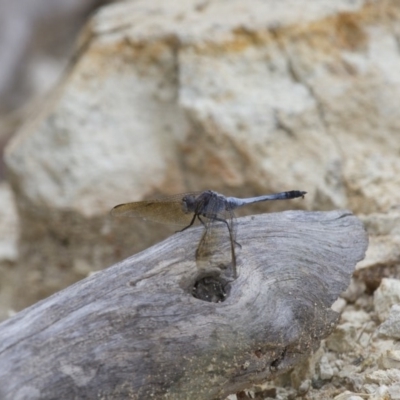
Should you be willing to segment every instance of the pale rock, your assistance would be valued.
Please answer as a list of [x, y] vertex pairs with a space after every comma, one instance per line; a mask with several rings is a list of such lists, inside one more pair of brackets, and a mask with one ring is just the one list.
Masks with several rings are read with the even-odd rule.
[[[373, 297], [370, 295], [365, 295], [365, 294], [358, 298], [354, 304], [357, 308], [358, 309], [366, 310], [370, 310], [373, 309]], [[372, 321], [368, 322], [366, 323], [368, 324]]]
[[340, 377], [350, 384], [351, 384], [352, 388], [358, 392], [360, 392], [365, 382], [365, 380], [362, 374], [358, 373], [355, 372], [355, 370], [354, 366], [351, 366], [347, 365], [340, 371], [339, 375]]
[[346, 300], [340, 297], [332, 304], [331, 309], [338, 313], [342, 313], [345, 308], [347, 304]]
[[334, 370], [330, 364], [328, 359], [326, 355], [324, 355], [321, 359], [319, 363], [319, 373], [320, 379], [325, 380], [331, 380], [334, 375]]
[[355, 349], [355, 344], [354, 342], [357, 336], [357, 331], [355, 327], [352, 323], [346, 322], [339, 325], [335, 330], [326, 340], [326, 345], [329, 350], [334, 351], [339, 353], [343, 353], [348, 352]]
[[379, 334], [399, 340], [400, 338], [400, 304], [396, 304], [391, 307], [389, 316], [379, 327], [378, 332]]
[[[345, 299], [348, 303], [353, 303], [365, 292], [366, 286], [364, 282], [359, 280], [354, 280], [356, 279], [352, 278], [349, 287], [341, 294], [341, 298]], [[368, 251], [369, 246], [366, 250]]]
[[400, 235], [385, 235], [383, 236], [370, 236], [369, 241], [369, 246], [367, 250], [365, 259], [361, 261], [357, 264], [357, 269], [364, 269], [382, 265], [383, 264], [392, 265], [400, 260]]
[[298, 394], [302, 395], [302, 396], [306, 394], [309, 390], [311, 386], [311, 379], [305, 379], [300, 385], [298, 389]]
[[[199, 13], [197, 0], [172, 5], [160, 0], [149, 3], [142, 1], [131, 1], [106, 7], [95, 15], [82, 38], [87, 50], [71, 72], [62, 91], [42, 119], [24, 129], [8, 150], [7, 162], [14, 181], [28, 201], [40, 207], [46, 205], [58, 210], [68, 208], [88, 216], [105, 214], [113, 204], [131, 199], [139, 199], [154, 190], [182, 190], [191, 170], [198, 179], [189, 183], [194, 186], [221, 186], [221, 182], [242, 190], [243, 184], [251, 184], [254, 178], [268, 177], [270, 188], [296, 185], [301, 179], [303, 186], [318, 187], [318, 194], [337, 206], [344, 206], [346, 202], [343, 184], [338, 177], [341, 167], [339, 148], [327, 133], [318, 113], [318, 104], [306, 83], [293, 79], [287, 54], [264, 28], [297, 24], [300, 20], [311, 22], [338, 12], [358, 9], [364, 2], [337, 1], [334, 8], [326, 1], [311, 1], [304, 6], [292, 0], [272, 4], [260, 1], [248, 6], [236, 1], [209, 2], [203, 12]], [[252, 154], [251, 168], [243, 168], [235, 159]], [[246, 31], [247, 27], [260, 35], [263, 45], [255, 45]], [[284, 180], [275, 172], [287, 165], [288, 159], [292, 159], [290, 170]], [[209, 52], [211, 46], [220, 46], [218, 57]], [[286, 133], [294, 128], [299, 141]], [[230, 52], [230, 44], [240, 46], [238, 52]], [[289, 157], [288, 148], [303, 157]], [[312, 170], [320, 171], [313, 176], [306, 172]], [[180, 169], [182, 161], [190, 168]], [[293, 18], [296, 9], [300, 13]]]
[[374, 400], [392, 400], [387, 386], [383, 385], [381, 386], [379, 386], [372, 394], [369, 398], [369, 399]]
[[357, 269], [371, 268], [376, 266], [397, 264], [400, 260], [400, 210], [396, 207], [393, 208], [384, 213], [374, 213], [367, 215], [361, 215], [360, 217], [364, 224], [370, 237], [369, 242], [369, 246], [367, 250], [365, 258], [357, 264]]
[[[308, 204], [346, 206], [348, 195], [358, 201], [357, 187], [371, 195], [376, 188], [376, 182], [361, 187], [375, 163], [389, 164], [394, 172], [398, 166], [395, 159], [396, 141], [390, 141], [393, 125], [392, 116], [386, 112], [398, 94], [393, 88], [389, 104], [381, 105], [388, 90], [381, 80], [381, 75], [398, 82], [400, 74], [387, 66], [399, 63], [393, 34], [378, 20], [364, 27], [360, 18], [365, 1], [311, 1], [301, 4], [292, 0], [278, 2], [260, 1], [247, 5], [237, 1], [209, 1], [200, 14], [196, 0], [172, 5], [156, 0], [150, 5], [143, 1], [124, 2], [107, 7], [96, 14], [81, 39], [87, 49], [69, 75], [61, 93], [41, 120], [24, 130], [17, 144], [8, 151], [7, 162], [25, 198], [36, 205], [47, 204], [57, 209], [71, 208], [89, 216], [105, 213], [114, 202], [142, 197], [156, 188], [161, 190], [171, 188], [170, 176], [174, 176], [173, 188], [184, 188], [184, 172], [201, 180], [189, 182], [198, 186], [227, 184], [240, 190], [245, 183], [249, 192], [266, 176], [271, 188], [296, 185], [301, 181], [304, 186], [316, 188], [314, 196], [309, 196]], [[369, 157], [377, 132], [368, 126], [384, 112], [385, 122], [379, 131], [381, 147], [388, 153], [385, 158]], [[366, 198], [361, 208], [385, 207], [392, 190], [384, 195]], [[322, 30], [316, 27], [321, 47], [309, 44], [306, 24], [320, 21]], [[362, 102], [372, 101], [371, 112], [365, 115], [350, 98], [365, 94], [372, 91]], [[362, 128], [356, 123], [348, 124], [349, 104], [352, 112], [363, 113]], [[190, 169], [180, 170], [181, 146], [185, 148], [188, 158], [183, 160]], [[251, 155], [250, 168], [243, 168], [235, 159], [245, 159]], [[346, 194], [344, 181], [351, 178], [352, 190]], [[265, 28], [279, 31], [279, 42]], [[332, 35], [339, 35], [339, 47], [332, 42]], [[323, 18], [337, 16], [332, 26]], [[374, 92], [381, 95], [381, 101], [375, 105]], [[358, 167], [364, 159], [367, 164], [367, 171]], [[28, 148], [35, 150], [27, 164]], [[379, 172], [384, 183], [392, 178]], [[279, 170], [287, 170], [285, 178], [278, 174]], [[398, 199], [394, 193], [388, 204]], [[216, 57], [212, 46], [219, 50]], [[342, 18], [342, 12], [352, 13]], [[287, 159], [292, 159], [288, 170]]]
[[363, 385], [363, 389], [366, 393], [371, 394], [372, 394], [376, 393], [379, 387], [379, 385], [377, 384], [371, 383], [373, 384], [368, 383]]
[[326, 357], [326, 358], [332, 366], [336, 366], [333, 368], [336, 368], [337, 354], [333, 352], [328, 352], [330, 351], [326, 352], [325, 351], [324, 357]]
[[344, 361], [340, 359], [336, 359], [335, 361], [334, 359], [334, 363], [338, 370], [341, 371], [343, 368], [345, 364], [345, 362]]
[[348, 397], [348, 400], [365, 400], [363, 399], [362, 398], [362, 397], [355, 395], [351, 395], [353, 396]]
[[387, 350], [381, 353], [381, 354], [378, 360], [378, 364], [380, 368], [387, 369], [400, 369], [400, 350], [390, 349], [392, 350]]
[[[351, 377], [355, 370], [356, 369], [354, 365], [348, 364], [346, 364], [341, 367], [343, 368], [339, 368], [339, 371], [338, 376], [341, 378], [347, 378]], [[352, 378], [351, 380], [350, 378], [351, 382], [353, 382]], [[354, 383], [353, 386], [355, 386]], [[358, 381], [357, 383], [359, 383]]]
[[375, 332], [377, 325], [375, 322], [371, 320], [363, 325], [363, 330], [366, 332], [371, 333], [375, 333]]
[[400, 381], [400, 370], [398, 369], [389, 369], [387, 370], [377, 370], [372, 372], [368, 374], [366, 374], [365, 378], [366, 382], [370, 383], [374, 383], [380, 385], [385, 385], [389, 386], [395, 383], [399, 383]]
[[363, 222], [366, 229], [367, 229], [368, 233], [374, 236], [384, 236], [388, 235], [393, 236], [400, 236], [400, 209], [396, 208], [392, 208], [392, 209], [385, 213], [373, 213], [362, 216], [361, 214], [360, 218]]
[[348, 322], [354, 324], [352, 325], [357, 326], [359, 327], [370, 321], [371, 318], [369, 314], [363, 310], [354, 310], [349, 309], [349, 310], [344, 311], [341, 316], [341, 318], [344, 322]]
[[398, 383], [390, 386], [388, 388], [388, 392], [390, 396], [389, 399], [392, 400], [400, 400], [400, 384], [398, 380]]
[[364, 260], [360, 261], [357, 266], [358, 269], [367, 268], [384, 263], [391, 264], [398, 261], [400, 258], [400, 236], [388, 236], [382, 236], [370, 237], [369, 246], [367, 250], [366, 256]]
[[0, 321], [9, 317], [13, 310], [14, 306], [13, 302], [16, 275], [15, 272], [15, 266], [18, 259], [18, 243], [20, 231], [19, 223], [19, 219], [14, 201], [14, 196], [9, 185], [3, 181], [0, 185]]
[[374, 306], [378, 316], [381, 322], [385, 321], [389, 317], [389, 313], [392, 306], [400, 303], [400, 280], [388, 278], [384, 278], [381, 283], [378, 289], [374, 293]]
[[364, 400], [362, 398], [358, 396], [354, 393], [346, 390], [342, 393], [334, 397], [334, 400], [357, 400], [361, 399]]
[[0, 183], [0, 262], [14, 262], [17, 260], [18, 254], [19, 222], [19, 218], [17, 212], [13, 193], [9, 185], [3, 182], [4, 183]]
[[366, 348], [370, 346], [371, 340], [371, 334], [365, 333], [367, 332], [362, 332], [360, 336], [359, 337], [358, 342], [362, 347]]

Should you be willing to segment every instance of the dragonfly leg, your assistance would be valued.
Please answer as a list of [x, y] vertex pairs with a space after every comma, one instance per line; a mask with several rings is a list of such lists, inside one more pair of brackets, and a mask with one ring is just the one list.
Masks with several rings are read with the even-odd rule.
[[235, 241], [233, 237], [232, 230], [229, 224], [225, 219], [216, 217], [214, 219], [218, 221], [223, 222], [225, 223], [228, 229], [229, 234], [231, 243], [231, 253], [233, 272], [233, 278], [236, 279], [237, 277], [236, 258], [235, 250], [234, 248], [234, 244], [238, 244], [240, 247], [241, 249], [241, 245], [240, 245]]
[[242, 249], [242, 245], [235, 240], [234, 241], [235, 246], [236, 245], [241, 249]]
[[197, 217], [200, 222], [201, 222], [204, 227], [206, 227], [206, 226], [205, 222], [201, 219], [199, 214], [197, 214]]
[[194, 223], [196, 216], [198, 217], [199, 216], [195, 213], [193, 216], [193, 217], [189, 225], [182, 229], [183, 230], [176, 231], [176, 233], [185, 231], [187, 229], [191, 227]]
[[[215, 220], [222, 222], [223, 222], [227, 225], [229, 232], [230, 230], [230, 227], [226, 220], [221, 218], [215, 217]], [[242, 248], [241, 244], [237, 242], [237, 241], [232, 238], [231, 231], [230, 234], [230, 235], [234, 244], [237, 245], [241, 250]]]
[[[229, 224], [228, 224], [226, 220], [222, 219], [216, 217], [215, 220], [222, 222], [225, 222], [223, 223], [227, 224], [228, 230], [230, 230]], [[233, 240], [233, 243], [236, 245], [241, 249], [242, 249], [242, 247], [240, 243], [239, 243], [235, 240]]]

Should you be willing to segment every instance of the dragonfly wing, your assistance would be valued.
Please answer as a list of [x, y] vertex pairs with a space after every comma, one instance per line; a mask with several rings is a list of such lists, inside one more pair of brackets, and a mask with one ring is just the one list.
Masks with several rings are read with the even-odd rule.
[[225, 211], [215, 212], [210, 212], [213, 217], [207, 218], [208, 217], [203, 217], [202, 219], [207, 230], [212, 229], [213, 224], [217, 223], [221, 223], [225, 225], [232, 235], [234, 240], [235, 240], [236, 232], [236, 218], [233, 211], [231, 210], [223, 210]]
[[182, 209], [182, 199], [186, 196], [197, 196], [203, 192], [190, 192], [178, 194], [161, 196], [154, 199], [117, 205], [111, 211], [111, 215], [117, 217], [138, 217], [147, 220], [159, 223], [184, 227], [188, 226], [191, 222], [193, 217], [193, 213], [185, 214]]
[[182, 205], [181, 201], [169, 201], [161, 199], [154, 200], [135, 202], [118, 205], [112, 209], [111, 214], [117, 217], [138, 217], [147, 220], [159, 223], [178, 226], [188, 226], [193, 218], [193, 214], [185, 214], [182, 209]]
[[[232, 248], [236, 239], [236, 219], [234, 213], [230, 210], [225, 210], [225, 211], [214, 214], [213, 218], [200, 217], [202, 222], [205, 227], [205, 232], [200, 242], [198, 247], [198, 251], [203, 252], [206, 248], [210, 246], [211, 242], [215, 240], [219, 236], [215, 234], [214, 235], [215, 225], [216, 224], [222, 225], [224, 231], [226, 230], [225, 240], [227, 239], [232, 241], [231, 244]], [[221, 238], [217, 239], [221, 241]]]
[[233, 213], [230, 211], [225, 211], [214, 215], [214, 218], [205, 220], [205, 217], [202, 218], [205, 226], [205, 231], [198, 245], [196, 253], [196, 260], [199, 268], [202, 268], [203, 263], [220, 268], [221, 265], [227, 265], [232, 264], [232, 273], [235, 279], [237, 277], [235, 245], [235, 227], [236, 227]]

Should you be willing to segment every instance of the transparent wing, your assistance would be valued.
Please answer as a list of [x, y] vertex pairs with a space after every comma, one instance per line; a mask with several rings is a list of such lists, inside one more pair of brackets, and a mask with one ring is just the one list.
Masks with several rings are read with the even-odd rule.
[[[205, 231], [198, 245], [196, 253], [196, 260], [200, 268], [203, 262], [207, 262], [212, 265], [217, 267], [232, 262], [232, 272], [234, 277], [237, 278], [236, 263], [235, 242], [236, 236], [236, 227], [235, 218], [233, 212], [228, 210], [214, 215], [215, 218], [204, 221]], [[218, 224], [219, 228], [214, 227]]]
[[214, 224], [217, 223], [222, 223], [231, 233], [233, 240], [237, 239], [236, 238], [236, 218], [232, 210], [224, 210], [224, 211], [216, 213], [212, 216], [214, 217], [207, 218], [203, 218], [204, 224], [206, 228], [206, 230], [211, 230]]
[[169, 196], [165, 196], [150, 200], [121, 204], [114, 207], [111, 211], [111, 215], [117, 217], [137, 217], [159, 223], [178, 226], [185, 226], [189, 225], [193, 217], [193, 213], [185, 214], [182, 209], [182, 198], [186, 195], [197, 195], [197, 192], [192, 192], [190, 193], [185, 193]]
[[[233, 212], [229, 210], [225, 210], [224, 212], [221, 212], [215, 215], [214, 218], [208, 218], [200, 217], [204, 223], [205, 228], [206, 232], [201, 239], [198, 246], [198, 253], [207, 253], [207, 247], [211, 247], [213, 244], [212, 242], [216, 240], [217, 236], [213, 234], [214, 226], [216, 224], [220, 224], [224, 230], [226, 230], [225, 240], [231, 241], [230, 245], [233, 249], [235, 243], [236, 237], [236, 220], [235, 216]], [[221, 238], [217, 239], [221, 241]]]

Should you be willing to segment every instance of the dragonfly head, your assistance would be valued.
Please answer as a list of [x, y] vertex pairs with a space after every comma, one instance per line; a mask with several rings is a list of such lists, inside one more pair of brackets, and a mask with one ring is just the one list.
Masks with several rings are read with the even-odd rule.
[[188, 213], [195, 212], [196, 208], [196, 197], [192, 195], [185, 195], [182, 199], [182, 209], [184, 213]]

